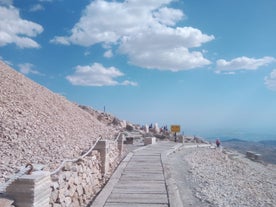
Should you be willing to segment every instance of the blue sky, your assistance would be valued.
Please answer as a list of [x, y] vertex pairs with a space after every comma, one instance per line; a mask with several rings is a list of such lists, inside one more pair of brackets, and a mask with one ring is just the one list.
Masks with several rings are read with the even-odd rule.
[[261, 136], [265, 134], [276, 135], [276, 0], [214, 0], [210, 1], [188, 0], [130, 0], [126, 1], [88, 0], [30, 0], [26, 1], [14, 0], [0, 0], [0, 59], [33, 80], [55, 92], [64, 96], [71, 101], [103, 111], [104, 106], [107, 112], [129, 121], [140, 124], [157, 123], [161, 125], [180, 124], [184, 133], [205, 136], [254, 133]]

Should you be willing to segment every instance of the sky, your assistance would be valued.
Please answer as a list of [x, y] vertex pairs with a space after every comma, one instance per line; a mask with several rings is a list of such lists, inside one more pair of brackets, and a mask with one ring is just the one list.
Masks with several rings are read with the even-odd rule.
[[156, 123], [160, 126], [176, 124], [181, 126], [181, 133], [202, 136], [222, 136], [231, 135], [254, 136], [260, 139], [269, 136], [276, 140], [276, 0], [213, 0], [209, 1], [189, 0], [40, 0], [0, 0], [0, 59], [32, 80], [65, 97], [70, 101], [112, 114], [121, 119], [142, 125]]

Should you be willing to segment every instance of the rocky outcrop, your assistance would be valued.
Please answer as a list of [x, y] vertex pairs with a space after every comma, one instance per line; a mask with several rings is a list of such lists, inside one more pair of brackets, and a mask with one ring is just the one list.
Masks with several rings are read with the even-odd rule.
[[118, 129], [125, 128], [126, 126], [125, 122], [124, 120], [120, 120], [116, 117], [112, 115], [105, 112], [101, 112], [93, 109], [93, 108], [87, 106], [79, 105], [80, 108], [92, 115], [92, 116], [97, 118], [100, 122], [109, 126], [111, 125], [112, 126]]

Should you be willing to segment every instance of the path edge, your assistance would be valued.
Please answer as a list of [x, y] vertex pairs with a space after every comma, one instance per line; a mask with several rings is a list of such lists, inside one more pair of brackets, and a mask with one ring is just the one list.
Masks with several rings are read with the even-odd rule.
[[119, 180], [125, 168], [130, 160], [134, 154], [133, 152], [129, 152], [127, 155], [121, 162], [115, 171], [110, 178], [105, 186], [102, 190], [97, 196], [93, 202], [90, 206], [91, 207], [102, 207], [105, 205], [106, 201], [110, 195], [114, 187]]
[[183, 207], [183, 205], [179, 192], [175, 179], [172, 176], [168, 161], [168, 156], [173, 153], [181, 147], [184, 145], [182, 144], [177, 144], [175, 145], [165, 152], [161, 154], [161, 160], [163, 164], [164, 174], [167, 190], [168, 197], [169, 201], [169, 207]]

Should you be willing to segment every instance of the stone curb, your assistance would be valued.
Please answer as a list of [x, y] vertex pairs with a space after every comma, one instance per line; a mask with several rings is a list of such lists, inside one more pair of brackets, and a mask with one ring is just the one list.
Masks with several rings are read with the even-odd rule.
[[212, 145], [208, 144], [198, 144], [188, 145], [180, 144], [176, 144], [169, 150], [161, 154], [161, 158], [163, 165], [164, 170], [164, 174], [166, 182], [168, 194], [169, 199], [170, 207], [183, 207], [183, 203], [180, 196], [178, 187], [177, 186], [176, 181], [172, 176], [169, 166], [167, 157], [171, 154], [175, 152], [177, 150], [182, 147], [185, 148], [196, 148], [209, 147]]
[[164, 174], [168, 195], [170, 207], [183, 207], [183, 205], [182, 201], [180, 197], [179, 191], [174, 178], [172, 177], [170, 169], [168, 164], [168, 160], [167, 158], [170, 154], [174, 152], [182, 146], [184, 145], [182, 144], [177, 144], [172, 147], [167, 151], [161, 154], [161, 159], [163, 164]]

